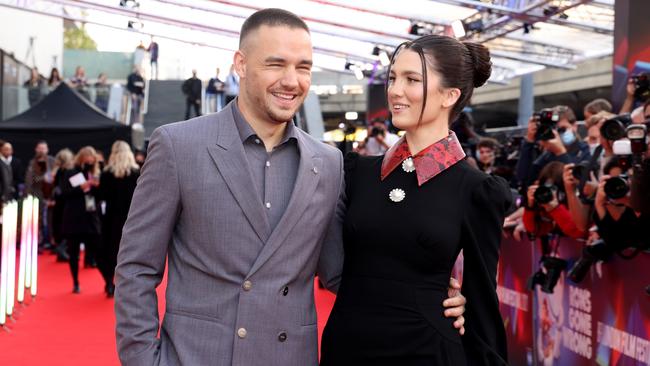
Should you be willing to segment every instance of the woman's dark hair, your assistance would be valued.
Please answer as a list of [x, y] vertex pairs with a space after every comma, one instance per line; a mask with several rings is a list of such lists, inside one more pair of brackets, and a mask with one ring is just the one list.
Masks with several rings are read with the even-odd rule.
[[48, 85], [50, 85], [54, 82], [55, 75], [56, 73], [56, 81], [61, 81], [61, 77], [59, 72], [57, 68], [52, 68], [49, 79], [48, 80]]
[[563, 179], [564, 163], [557, 161], [553, 161], [544, 166], [540, 172], [538, 178], [539, 184], [542, 185], [550, 181], [560, 190], [563, 191], [564, 189]]
[[[468, 42], [461, 42], [452, 37], [436, 35], [427, 35], [411, 41], [404, 42], [397, 47], [391, 57], [391, 62], [386, 73], [389, 75], [396, 58], [402, 50], [407, 49], [415, 52], [420, 56], [423, 73], [423, 104], [420, 116], [421, 121], [427, 101], [427, 63], [441, 77], [441, 88], [458, 88], [462, 94], [452, 108], [449, 118], [450, 122], [455, 120], [458, 115], [469, 102], [473, 93], [473, 89], [481, 86], [487, 81], [491, 74], [491, 64], [489, 51], [484, 45]], [[388, 96], [388, 82], [386, 88], [386, 96]]]

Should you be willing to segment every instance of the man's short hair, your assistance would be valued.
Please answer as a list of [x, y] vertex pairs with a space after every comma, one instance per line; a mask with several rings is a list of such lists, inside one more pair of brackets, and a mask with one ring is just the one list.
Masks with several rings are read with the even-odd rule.
[[478, 141], [477, 146], [477, 150], [481, 148], [488, 148], [494, 151], [498, 149], [499, 145], [498, 141], [496, 139], [488, 137], [483, 137]]
[[566, 119], [570, 122], [569, 123], [573, 124], [577, 121], [575, 113], [570, 107], [563, 105], [560, 105], [553, 107], [553, 110], [560, 114], [560, 119]]
[[584, 108], [584, 110], [592, 114], [596, 114], [602, 111], [608, 112], [612, 112], [612, 106], [610, 102], [605, 99], [601, 98], [598, 98], [588, 103]]
[[309, 33], [309, 29], [306, 23], [295, 14], [285, 10], [276, 8], [268, 8], [255, 12], [245, 20], [241, 28], [239, 43], [239, 48], [241, 49], [245, 39], [254, 31], [264, 25], [272, 27], [275, 26], [285, 26], [293, 29], [296, 28], [303, 29]]

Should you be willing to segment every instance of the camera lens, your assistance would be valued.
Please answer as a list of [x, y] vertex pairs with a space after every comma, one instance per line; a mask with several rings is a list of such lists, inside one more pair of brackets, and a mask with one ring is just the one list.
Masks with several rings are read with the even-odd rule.
[[543, 185], [537, 188], [534, 193], [534, 198], [536, 203], [541, 204], [546, 204], [552, 201], [553, 199], [553, 186]]
[[620, 121], [616, 119], [611, 119], [604, 122], [601, 128], [601, 133], [607, 140], [614, 141], [624, 138], [626, 135], [626, 129], [624, 124]]
[[604, 189], [605, 193], [609, 199], [619, 199], [625, 197], [629, 191], [629, 187], [627, 177], [622, 176], [615, 177], [609, 178], [605, 184]]

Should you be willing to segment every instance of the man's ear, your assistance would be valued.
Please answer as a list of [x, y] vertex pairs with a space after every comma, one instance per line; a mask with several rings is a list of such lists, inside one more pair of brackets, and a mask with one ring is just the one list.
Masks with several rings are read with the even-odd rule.
[[235, 66], [235, 71], [241, 79], [241, 78], [245, 78], [246, 72], [246, 60], [245, 55], [241, 50], [237, 50], [234, 55], [233, 62], [234, 68]]
[[443, 108], [450, 108], [457, 102], [461, 95], [461, 93], [460, 89], [456, 88], [448, 88], [443, 92], [443, 96], [444, 98], [442, 104]]

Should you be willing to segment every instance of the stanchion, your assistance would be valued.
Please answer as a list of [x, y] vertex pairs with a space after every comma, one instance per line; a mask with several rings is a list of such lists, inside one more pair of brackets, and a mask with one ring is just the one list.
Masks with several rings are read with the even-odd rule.
[[33, 211], [32, 224], [32, 240], [31, 261], [32, 259], [31, 268], [31, 280], [30, 293], [33, 301], [35, 300], [37, 293], [37, 286], [38, 254], [39, 222], [39, 199], [33, 196], [33, 203], [32, 207]]
[[33, 224], [33, 200], [32, 196], [28, 196], [24, 201], [28, 203], [29, 207], [28, 214], [28, 225], [26, 234], [25, 258], [25, 268], [24, 272], [25, 280], [25, 288], [28, 289], [31, 287], [31, 275], [32, 253], [32, 246]]
[[9, 209], [6, 216], [6, 221], [3, 226], [3, 229], [7, 228], [8, 234], [8, 281], [7, 310], [7, 317], [13, 321], [14, 321], [13, 315], [15, 302], [16, 267], [16, 242], [17, 220], [17, 201], [11, 201], [8, 206]]
[[26, 197], [28, 198], [23, 199], [21, 217], [21, 239], [19, 264], [17, 300], [19, 304], [23, 305], [25, 288], [25, 284], [27, 268], [27, 255], [31, 243], [29, 237], [30, 224], [32, 215], [31, 210], [31, 196]]
[[6, 313], [8, 278], [8, 253], [9, 255], [8, 246], [8, 231], [5, 226], [6, 220], [7, 205], [3, 205], [3, 222], [2, 235], [1, 254], [2, 254], [0, 262], [0, 326], [7, 331], [10, 329], [6, 327]]

